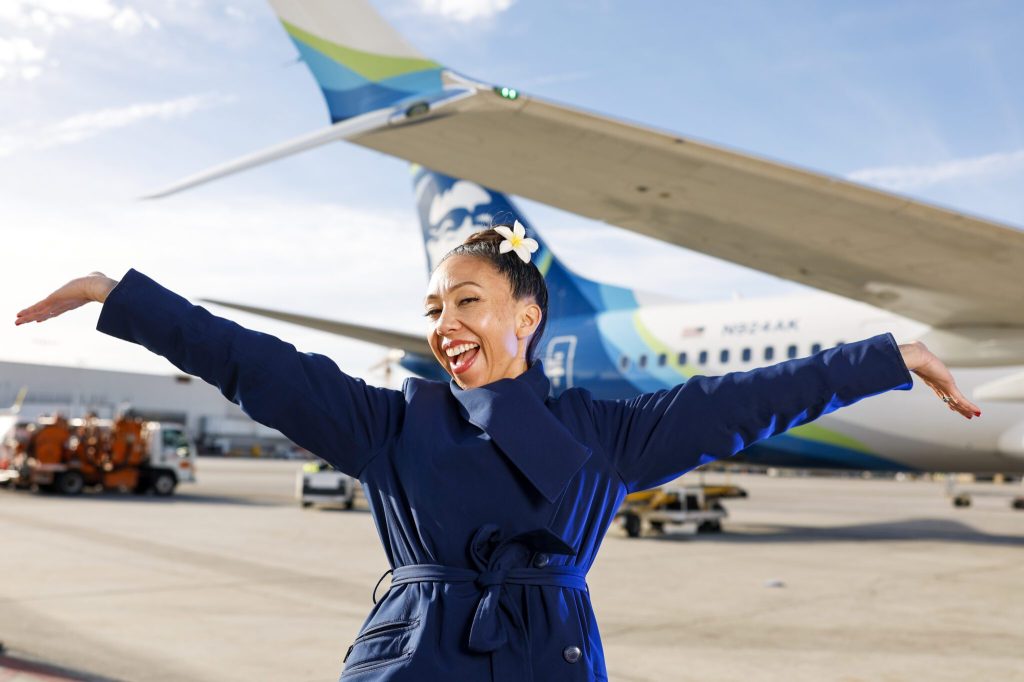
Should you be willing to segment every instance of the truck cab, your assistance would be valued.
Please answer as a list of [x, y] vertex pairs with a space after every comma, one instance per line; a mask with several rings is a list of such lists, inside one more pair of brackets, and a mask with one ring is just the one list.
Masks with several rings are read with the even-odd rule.
[[148, 448], [148, 462], [140, 473], [140, 480], [135, 492], [144, 493], [151, 488], [155, 494], [163, 496], [172, 494], [178, 483], [185, 482], [192, 483], [196, 482], [195, 471], [197, 452], [195, 444], [188, 436], [184, 425], [171, 422], [147, 421], [145, 425]]

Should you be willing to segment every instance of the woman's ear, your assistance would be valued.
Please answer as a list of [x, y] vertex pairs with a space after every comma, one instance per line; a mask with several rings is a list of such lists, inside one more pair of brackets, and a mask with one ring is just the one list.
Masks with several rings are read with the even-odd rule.
[[542, 317], [541, 307], [532, 301], [521, 306], [517, 315], [516, 330], [517, 338], [522, 339], [527, 338], [535, 332], [538, 327]]

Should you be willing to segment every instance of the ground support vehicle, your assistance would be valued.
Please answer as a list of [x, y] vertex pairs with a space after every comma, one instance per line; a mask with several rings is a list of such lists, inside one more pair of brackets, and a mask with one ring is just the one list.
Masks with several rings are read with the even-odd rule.
[[694, 524], [698, 533], [722, 532], [721, 520], [728, 515], [720, 500], [727, 498], [747, 497], [746, 491], [735, 485], [693, 485], [664, 487], [633, 493], [626, 497], [616, 514], [616, 518], [622, 517], [622, 525], [629, 537], [639, 537], [646, 523], [656, 532], [664, 532], [665, 524]]
[[18, 487], [76, 495], [89, 487], [126, 490], [141, 494], [151, 491], [158, 496], [172, 495], [179, 482], [195, 482], [196, 450], [182, 425], [167, 422], [145, 421], [136, 417], [122, 417], [112, 420], [89, 416], [69, 420], [57, 414], [26, 424], [14, 434], [0, 434], [3, 445], [0, 461], [3, 482]]
[[353, 508], [358, 487], [355, 479], [335, 469], [329, 464], [323, 461], [307, 462], [298, 473], [296, 483], [296, 496], [303, 508], [307, 508], [315, 504], [340, 505], [349, 510]]

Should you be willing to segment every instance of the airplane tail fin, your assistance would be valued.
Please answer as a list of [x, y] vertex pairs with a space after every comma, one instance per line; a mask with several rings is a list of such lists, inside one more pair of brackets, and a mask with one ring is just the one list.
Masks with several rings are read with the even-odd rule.
[[437, 92], [442, 89], [440, 64], [424, 57], [382, 18], [366, 0], [270, 0], [271, 5], [323, 92], [333, 123], [388, 106], [417, 95]]
[[533, 255], [533, 261], [545, 277], [549, 293], [549, 313], [552, 318], [634, 308], [638, 306], [636, 292], [626, 288], [600, 283], [573, 272], [552, 252], [542, 237], [504, 194], [469, 181], [455, 178], [413, 164], [413, 181], [427, 258], [428, 272], [432, 272], [442, 257], [473, 232], [490, 228], [494, 224], [509, 224], [516, 218], [527, 230], [527, 235], [538, 241], [539, 248]]

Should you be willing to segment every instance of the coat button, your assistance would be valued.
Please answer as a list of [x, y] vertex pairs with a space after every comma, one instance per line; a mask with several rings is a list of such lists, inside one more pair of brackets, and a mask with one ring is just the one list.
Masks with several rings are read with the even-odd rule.
[[577, 646], [568, 646], [563, 651], [563, 656], [567, 662], [574, 663], [578, 661], [582, 653], [580, 648]]
[[550, 557], [544, 553], [540, 553], [535, 556], [533, 563], [535, 567], [540, 568], [547, 566], [550, 561]]

